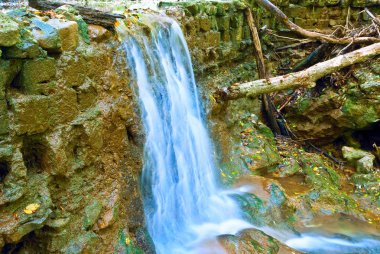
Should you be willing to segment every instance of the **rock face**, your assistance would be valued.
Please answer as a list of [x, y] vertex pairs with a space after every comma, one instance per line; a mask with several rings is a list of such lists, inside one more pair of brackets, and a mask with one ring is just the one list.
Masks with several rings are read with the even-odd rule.
[[378, 82], [380, 75], [379, 67], [380, 63], [380, 58], [376, 58], [367, 63], [356, 66], [351, 78], [341, 87], [335, 88], [327, 86], [327, 88], [323, 90], [319, 96], [313, 96], [316, 90], [310, 90], [290, 107], [288, 111], [287, 118], [290, 124], [290, 128], [301, 138], [305, 138], [315, 140], [328, 142], [346, 133], [349, 133], [357, 130], [369, 128], [380, 119], [380, 107], [378, 107], [380, 100], [380, 82]]
[[[45, 22], [36, 17], [24, 20], [22, 28], [8, 16], [0, 13], [0, 44], [3, 52], [0, 61], [0, 249], [6, 253], [16, 248], [23, 252], [32, 252], [40, 248], [49, 253], [112, 253], [117, 249], [137, 250], [136, 244], [137, 234], [140, 242], [144, 242], [142, 208], [138, 185], [138, 178], [142, 163], [142, 132], [136, 115], [133, 94], [128, 85], [130, 81], [125, 69], [124, 56], [117, 52], [118, 43], [111, 33], [112, 40], [87, 45], [79, 34], [77, 21], [50, 19]], [[127, 247], [125, 239], [130, 239]]]

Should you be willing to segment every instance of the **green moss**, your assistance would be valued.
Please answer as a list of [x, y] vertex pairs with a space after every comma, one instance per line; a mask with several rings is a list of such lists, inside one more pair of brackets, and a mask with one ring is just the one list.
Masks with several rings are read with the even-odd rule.
[[128, 236], [127, 235], [124, 230], [120, 230], [119, 232], [119, 236], [118, 243], [117, 245], [114, 253], [117, 254], [143, 254], [144, 252], [133, 243], [132, 239]]

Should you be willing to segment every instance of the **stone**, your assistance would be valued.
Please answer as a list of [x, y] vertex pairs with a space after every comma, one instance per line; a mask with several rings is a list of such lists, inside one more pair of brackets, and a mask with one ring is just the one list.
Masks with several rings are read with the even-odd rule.
[[27, 95], [16, 98], [12, 98], [10, 102], [13, 113], [14, 122], [14, 126], [15, 130], [18, 135], [27, 134], [31, 134], [40, 133], [46, 131], [51, 125], [50, 120], [52, 116], [52, 110], [50, 106], [52, 105], [52, 96], [32, 95]]
[[369, 152], [361, 150], [362, 149], [356, 149], [351, 147], [343, 146], [342, 149], [343, 157], [349, 162], [355, 165], [358, 172], [364, 173], [368, 173], [372, 171], [374, 162], [375, 156]]
[[0, 206], [7, 203], [16, 201], [24, 195], [26, 186], [27, 178], [26, 180], [27, 171], [26, 167], [25, 167], [22, 154], [19, 149], [16, 149], [12, 146], [2, 146], [0, 157], [3, 160], [7, 162], [9, 168], [9, 172], [6, 177], [2, 185], [2, 192], [0, 192]]
[[9, 16], [0, 12], [0, 46], [9, 47], [14, 45], [20, 41], [20, 28], [17, 22], [13, 21]]
[[68, 51], [75, 50], [77, 47], [79, 43], [79, 33], [78, 26], [77, 22], [73, 21], [69, 21], [57, 19], [51, 19], [47, 21], [48, 24], [56, 28], [57, 29], [60, 36], [63, 51]]
[[6, 100], [4, 99], [0, 99], [0, 135], [3, 135], [8, 133], [9, 131], [9, 118], [8, 113]]
[[0, 59], [0, 100], [5, 98], [5, 92], [8, 87], [14, 79], [15, 77], [21, 69], [21, 61], [16, 59], [6, 60]]
[[[247, 229], [243, 230], [235, 235], [223, 235], [218, 237], [218, 241], [223, 247], [227, 253], [235, 254], [242, 253], [278, 253], [281, 243], [257, 229]], [[296, 251], [292, 253], [297, 253]], [[218, 252], [218, 250], [215, 251]]]
[[375, 156], [371, 154], [370, 154], [366, 156], [365, 156], [357, 161], [356, 166], [358, 172], [363, 173], [370, 173], [374, 168], [374, 162]]
[[96, 90], [93, 85], [91, 80], [87, 79], [82, 85], [78, 87], [78, 95], [77, 93], [78, 103], [81, 111], [83, 111], [92, 106], [95, 104], [97, 98], [97, 94]]
[[[29, 30], [25, 29], [21, 29], [21, 37], [20, 41], [13, 46], [11, 47], [5, 48], [4, 52], [4, 56], [7, 58], [36, 58], [44, 54], [44, 52], [39, 46], [37, 42], [33, 37]], [[46, 56], [46, 51], [45, 54]]]
[[74, 240], [70, 241], [69, 245], [65, 250], [63, 253], [70, 254], [91, 253], [96, 253], [97, 251], [96, 244], [101, 244], [98, 242], [99, 238], [94, 232], [88, 232], [81, 235], [80, 235]]
[[71, 121], [77, 116], [79, 112], [78, 107], [77, 94], [74, 89], [66, 88], [62, 88], [53, 95], [54, 100], [53, 101], [54, 107], [53, 105], [54, 112], [53, 116], [52, 121], [55, 124], [61, 124], [66, 123]]
[[220, 16], [222, 17], [217, 17], [217, 23], [219, 32], [220, 31], [228, 31], [230, 26], [230, 18], [227, 16]]
[[234, 14], [231, 18], [231, 27], [234, 28], [238, 28], [242, 26], [243, 26], [244, 17], [245, 16], [241, 13], [237, 14]]
[[32, 20], [32, 24], [30, 28], [32, 33], [34, 37], [37, 41], [40, 47], [41, 47], [49, 52], [55, 53], [56, 52], [60, 52], [62, 51], [61, 46], [62, 48], [61, 40], [57, 29], [49, 24], [37, 18], [33, 18]]
[[[7, 207], [5, 207], [5, 211], [0, 209], [0, 213], [12, 217], [17, 216], [17, 222], [11, 225], [7, 225], [7, 230], [5, 230], [5, 239], [9, 242], [14, 243], [20, 241], [22, 237], [35, 230], [42, 228], [45, 224], [47, 219], [52, 212], [51, 208], [52, 202], [47, 186], [48, 178], [46, 175], [33, 174], [28, 176], [28, 180], [27, 187], [33, 191], [26, 192], [21, 201], [22, 202], [14, 203]], [[37, 203], [39, 207], [35, 212], [31, 214], [27, 214], [23, 211], [27, 205]], [[11, 209], [11, 211], [7, 211], [7, 209]]]
[[85, 207], [84, 212], [83, 226], [86, 230], [93, 226], [97, 221], [98, 220], [103, 207], [102, 208], [102, 204], [96, 199], [92, 201], [92, 203]]
[[219, 32], [214, 31], [210, 31], [206, 33], [205, 32], [204, 42], [203, 42], [206, 47], [218, 47], [220, 44], [221, 37]]
[[212, 24], [210, 19], [206, 16], [204, 16], [197, 18], [199, 19], [199, 23], [201, 31], [202, 31], [206, 32], [211, 30]]
[[30, 60], [26, 60], [24, 63], [20, 73], [20, 86], [28, 90], [28, 86], [32, 86], [39, 83], [48, 82], [54, 79], [56, 74], [55, 59], [50, 57], [45, 58], [41, 58]]
[[91, 23], [88, 27], [89, 36], [92, 41], [98, 42], [102, 42], [108, 39], [112, 36], [112, 33], [110, 31], [103, 27], [98, 25], [93, 25]]
[[360, 85], [361, 90], [365, 93], [370, 94], [380, 94], [380, 82], [376, 81], [369, 81]]
[[84, 41], [88, 44], [90, 43], [90, 40], [88, 26], [87, 24], [79, 13], [73, 6], [69, 5], [63, 5], [59, 7], [54, 11], [57, 13], [64, 16], [67, 20], [74, 21], [78, 24], [78, 30], [79, 34]]

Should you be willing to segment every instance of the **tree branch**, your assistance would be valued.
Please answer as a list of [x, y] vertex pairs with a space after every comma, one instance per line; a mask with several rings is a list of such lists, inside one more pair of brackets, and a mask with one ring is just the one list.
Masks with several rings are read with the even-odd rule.
[[351, 37], [339, 38], [332, 35], [327, 35], [320, 33], [306, 30], [300, 27], [291, 21], [289, 19], [278, 7], [273, 4], [268, 0], [256, 0], [257, 3], [265, 9], [272, 14], [291, 30], [295, 32], [304, 37], [335, 44], [346, 44], [353, 43], [351, 44], [364, 43], [371, 43], [380, 42], [380, 38], [370, 37]]
[[[124, 15], [106, 13], [101, 11], [90, 8], [80, 6], [76, 5], [72, 5], [80, 14], [83, 18], [86, 23], [100, 25], [109, 29], [113, 29], [116, 18], [125, 19]], [[51, 1], [35, 0], [29, 0], [29, 6], [42, 11], [52, 10], [66, 4], [64, 3]], [[70, 5], [72, 4], [67, 4]]]
[[233, 99], [248, 96], [256, 96], [262, 94], [270, 93], [287, 89], [291, 89], [299, 87], [311, 87], [315, 86], [315, 82], [319, 79], [327, 75], [354, 64], [362, 62], [372, 57], [380, 54], [380, 43], [376, 43], [362, 48], [346, 54], [338, 56], [329, 60], [317, 64], [302, 71], [275, 77], [268, 79], [262, 79], [235, 85], [217, 91], [216, 93], [223, 99]]

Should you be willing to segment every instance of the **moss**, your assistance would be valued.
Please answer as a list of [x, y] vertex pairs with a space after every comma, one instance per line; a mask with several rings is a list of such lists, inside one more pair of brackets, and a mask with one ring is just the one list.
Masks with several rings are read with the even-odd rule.
[[142, 254], [144, 253], [141, 249], [137, 247], [129, 236], [128, 237], [124, 230], [120, 230], [119, 232], [119, 236], [118, 243], [117, 245], [114, 253], [117, 254]]

